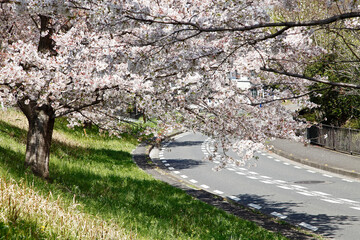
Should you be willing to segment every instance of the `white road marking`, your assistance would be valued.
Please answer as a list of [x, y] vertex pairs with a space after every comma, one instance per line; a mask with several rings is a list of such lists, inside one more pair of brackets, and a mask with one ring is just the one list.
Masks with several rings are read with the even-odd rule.
[[228, 196], [229, 198], [235, 201], [241, 201], [241, 199], [235, 196]]
[[199, 181], [192, 179], [190, 180], [189, 181], [193, 183], [197, 183]]
[[331, 203], [335, 203], [339, 204], [342, 202], [340, 201], [339, 201], [331, 199], [321, 199], [319, 200], [325, 201]]
[[248, 206], [249, 206], [256, 209], [260, 209], [263, 208], [259, 205], [252, 203], [248, 204]]
[[168, 163], [163, 164], [166, 166], [170, 166], [170, 164]]
[[272, 156], [268, 156], [269, 159], [273, 159], [273, 157]]
[[251, 171], [248, 173], [255, 175], [257, 175], [259, 173]]
[[323, 174], [324, 177], [332, 178], [333, 176], [327, 174]]
[[241, 172], [236, 172], [237, 174], [242, 175], [247, 175], [245, 173]]
[[290, 163], [284, 162], [282, 163], [285, 165], [290, 165]]
[[299, 226], [301, 226], [305, 228], [309, 229], [315, 232], [316, 230], [317, 232], [318, 228], [309, 224], [308, 224], [304, 222], [300, 223]]
[[360, 212], [360, 207], [349, 207], [356, 210], [359, 210]]
[[277, 186], [277, 187], [288, 190], [292, 190], [292, 188], [286, 186], [280, 185]]
[[188, 178], [188, 176], [184, 175], [180, 175], [180, 177], [184, 178]]
[[280, 160], [278, 159], [273, 159], [277, 162], [280, 162]]
[[172, 171], [173, 169], [174, 171], [174, 167], [168, 167], [168, 169]]
[[307, 172], [312, 173], [316, 173], [316, 172], [311, 170], [307, 170]]
[[203, 184], [204, 185], [200, 185], [200, 187], [207, 189], [211, 187], [208, 186]]
[[290, 185], [293, 187], [300, 189], [307, 189], [307, 187], [296, 185]]
[[314, 194], [308, 192], [304, 192], [300, 191], [296, 193], [298, 193], [306, 196], [314, 196]]
[[257, 180], [259, 178], [252, 176], [245, 176], [250, 179]]
[[354, 182], [352, 180], [346, 179], [341, 179], [344, 181], [349, 182]]
[[298, 166], [294, 166], [294, 168], [298, 169], [302, 169], [302, 168]]
[[360, 202], [348, 199], [340, 198], [339, 199], [339, 200], [350, 203], [358, 203], [356, 204], [360, 203]]
[[172, 173], [179, 174], [181, 173], [179, 171], [175, 171]]
[[274, 184], [274, 182], [273, 181], [265, 180], [261, 180], [263, 181], [259, 181], [264, 183], [267, 184]]
[[272, 177], [264, 176], [260, 176], [261, 178], [270, 179]]
[[167, 163], [167, 160], [164, 160], [161, 162], [166, 163]]
[[243, 168], [239, 168], [239, 170], [247, 171], [249, 169]]
[[280, 213], [276, 212], [272, 212], [271, 215], [275, 216], [281, 219], [284, 219], [288, 217]]
[[231, 168], [227, 168], [227, 170], [231, 171], [235, 171], [235, 169]]
[[217, 190], [212, 191], [217, 194], [221, 194], [220, 195], [224, 193], [224, 192]]
[[274, 180], [274, 182], [279, 183], [286, 183], [286, 181], [280, 180]]
[[318, 191], [313, 191], [311, 192], [319, 195], [327, 196], [331, 196], [331, 194], [326, 193]]

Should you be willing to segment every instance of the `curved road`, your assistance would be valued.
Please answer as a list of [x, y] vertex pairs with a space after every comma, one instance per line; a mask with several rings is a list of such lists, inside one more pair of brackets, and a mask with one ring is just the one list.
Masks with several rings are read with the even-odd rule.
[[229, 165], [221, 171], [212, 170], [218, 163], [217, 161], [211, 162], [203, 160], [204, 156], [214, 151], [212, 140], [200, 134], [185, 133], [175, 137], [173, 141], [165, 143], [163, 147], [159, 150], [158, 157], [153, 159], [157, 164], [166, 167], [173, 175], [186, 181], [197, 187], [228, 198], [250, 207], [258, 209], [263, 212], [315, 232], [329, 238], [350, 240], [360, 239], [360, 202], [359, 181], [296, 163], [271, 153], [265, 152], [258, 152], [259, 160], [252, 160], [249, 166], [241, 166]]

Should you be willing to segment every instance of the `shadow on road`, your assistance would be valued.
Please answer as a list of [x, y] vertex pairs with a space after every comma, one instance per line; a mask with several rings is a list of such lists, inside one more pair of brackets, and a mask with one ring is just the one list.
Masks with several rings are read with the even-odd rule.
[[264, 196], [244, 194], [240, 194], [235, 196], [240, 198], [239, 204], [249, 206], [250, 203], [258, 205], [262, 207], [260, 211], [267, 214], [270, 214], [274, 212], [280, 213], [283, 215], [287, 216], [286, 221], [293, 224], [297, 225], [303, 222], [309, 224], [318, 228], [316, 232], [318, 234], [320, 234], [326, 237], [335, 237], [338, 230], [346, 228], [349, 225], [354, 225], [354, 222], [358, 222], [359, 218], [355, 216], [337, 215], [333, 216], [325, 214], [311, 214], [295, 212], [291, 208], [301, 207], [303, 204], [288, 202], [270, 201], [265, 198], [269, 197], [265, 195]]

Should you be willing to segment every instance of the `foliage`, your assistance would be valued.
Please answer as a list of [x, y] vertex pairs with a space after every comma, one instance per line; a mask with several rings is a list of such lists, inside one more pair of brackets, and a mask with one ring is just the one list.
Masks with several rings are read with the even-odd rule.
[[[0, 17], [0, 100], [6, 105], [17, 105], [28, 118], [32, 129], [29, 144], [33, 142], [44, 142], [44, 146], [32, 146], [26, 156], [26, 163], [36, 172], [46, 178], [53, 119], [66, 115], [73, 126], [88, 121], [115, 134], [128, 130], [121, 122], [127, 122], [126, 116], [128, 108], [135, 108], [149, 119], [158, 119], [158, 125], [163, 131], [148, 126], [144, 132], [159, 137], [177, 129], [198, 131], [217, 139], [217, 143], [225, 149], [234, 148], [244, 161], [252, 157], [254, 151], [260, 149], [268, 137], [292, 138], [297, 140], [296, 129], [302, 127], [281, 104], [280, 100], [293, 99], [300, 104], [308, 105], [309, 85], [314, 82], [356, 89], [360, 88], [352, 76], [356, 76], [359, 63], [359, 38], [357, 29], [360, 17], [359, 0], [330, 1], [288, 0], [230, 1], [217, 0], [167, 1], [131, 0], [94, 1], [88, 0], [57, 1], [53, 0], [30, 1], [14, 0], [0, 0], [2, 5]], [[317, 56], [338, 52], [339, 62], [350, 62], [352, 67], [346, 69], [346, 75], [352, 82], [333, 82], [322, 76], [309, 77], [303, 74], [305, 69]], [[238, 89], [226, 73], [235, 71], [251, 80], [254, 87], [265, 93], [253, 98], [250, 89]], [[331, 48], [334, 42], [331, 36], [336, 36], [336, 48]], [[45, 169], [34, 169], [41, 164]], [[273, 90], [263, 86], [276, 86]], [[224, 154], [222, 161], [229, 160]]]
[[55, 127], [54, 138], [51, 153], [51, 181], [46, 182], [24, 171], [23, 160], [25, 151], [26, 129], [19, 127], [26, 125], [25, 119], [18, 113], [12, 111], [0, 115], [0, 204], [0, 232], [6, 234], [8, 238], [45, 239], [84, 239], [285, 239], [281, 236], [264, 230], [254, 223], [242, 220], [194, 199], [182, 191], [155, 179], [145, 173], [134, 164], [130, 152], [135, 146], [136, 140], [128, 140], [94, 134], [90, 130], [86, 137], [82, 128], [70, 130], [66, 127], [67, 121], [58, 121]]
[[[342, 126], [351, 119], [360, 119], [360, 110], [358, 107], [360, 104], [360, 95], [355, 91], [349, 92], [342, 88], [338, 87], [332, 87], [310, 94], [310, 101], [318, 105], [310, 111], [314, 114], [316, 111], [318, 116], [316, 120], [329, 125]], [[333, 55], [325, 55], [316, 62], [308, 66], [304, 73], [309, 77], [318, 76], [327, 77], [332, 82], [351, 82], [350, 78], [339, 73], [343, 73], [342, 69], [347, 69], [349, 64], [340, 64], [338, 63], [334, 64], [333, 60], [337, 57]], [[309, 90], [325, 88], [324, 84], [316, 83], [309, 87]]]

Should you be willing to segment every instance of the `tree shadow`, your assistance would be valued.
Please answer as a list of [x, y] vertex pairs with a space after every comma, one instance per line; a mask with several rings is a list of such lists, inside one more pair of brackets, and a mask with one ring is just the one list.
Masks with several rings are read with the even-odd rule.
[[356, 224], [360, 220], [358, 216], [337, 215], [317, 214], [310, 214], [297, 212], [291, 209], [292, 208], [301, 207], [302, 204], [291, 202], [284, 202], [274, 201], [268, 200], [266, 195], [261, 196], [257, 195], [245, 194], [234, 195], [241, 200], [237, 202], [243, 205], [249, 206], [249, 204], [255, 204], [263, 207], [259, 210], [267, 215], [271, 215], [271, 213], [276, 212], [288, 217], [285, 220], [285, 221], [295, 225], [299, 225], [300, 223], [304, 222], [313, 226], [317, 227], [316, 233], [322, 235], [326, 237], [335, 237], [337, 231], [344, 229], [348, 226]]
[[[223, 231], [219, 229], [228, 229], [230, 225], [237, 229], [254, 228], [253, 223], [243, 223], [215, 208], [209, 206], [199, 201], [194, 201], [192, 197], [183, 193], [183, 191], [172, 187], [165, 183], [154, 179], [144, 174], [133, 162], [132, 156], [127, 152], [101, 148], [84, 148], [67, 144], [55, 140], [51, 149], [50, 172], [51, 182], [46, 182], [26, 172], [24, 165], [24, 151], [17, 151], [13, 149], [0, 146], [0, 167], [6, 169], [8, 176], [17, 180], [26, 178], [27, 183], [46, 196], [51, 192], [55, 199], [60, 197], [70, 202], [74, 201], [81, 204], [82, 210], [94, 215], [113, 221], [146, 238], [163, 239], [172, 236], [176, 238], [180, 236], [191, 239], [195, 228], [198, 235], [194, 238], [205, 239], [228, 239], [232, 237], [239, 238], [233, 231]], [[0, 121], [0, 129], [10, 129], [16, 133], [11, 137], [19, 146], [23, 146], [26, 135], [26, 131]], [[222, 221], [213, 221], [214, 216], [218, 217]]]
[[[158, 167], [162, 169], [168, 169], [168, 167], [172, 167], [175, 169], [173, 170], [178, 170], [189, 169], [197, 167], [204, 164], [202, 161], [190, 159], [166, 159], [165, 162], [161, 162], [165, 160], [154, 160], [155, 163], [157, 163]], [[168, 164], [170, 165], [167, 165]]]
[[170, 142], [168, 146], [171, 147], [178, 147], [191, 146], [202, 145], [203, 143], [203, 141], [183, 141], [181, 142], [173, 141], [171, 142]]

